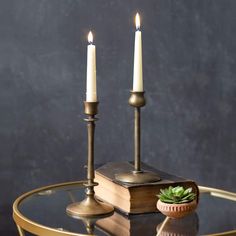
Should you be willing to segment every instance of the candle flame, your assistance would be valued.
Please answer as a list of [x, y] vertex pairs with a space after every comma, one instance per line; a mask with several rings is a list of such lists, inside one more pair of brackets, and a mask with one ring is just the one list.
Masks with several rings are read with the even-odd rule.
[[88, 35], [88, 41], [89, 43], [93, 43], [93, 35], [91, 31], [90, 31]]
[[136, 29], [139, 29], [140, 27], [140, 18], [139, 13], [136, 13], [135, 20], [136, 25]]

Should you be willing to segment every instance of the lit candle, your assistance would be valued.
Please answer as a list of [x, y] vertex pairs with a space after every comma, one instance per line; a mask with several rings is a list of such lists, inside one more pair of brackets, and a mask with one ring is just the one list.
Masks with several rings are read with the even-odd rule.
[[93, 46], [93, 35], [91, 31], [90, 31], [88, 35], [88, 40], [89, 44], [87, 48], [87, 78], [86, 97], [86, 101], [89, 102], [95, 102], [97, 101], [97, 97], [96, 78], [96, 48], [94, 44]]
[[140, 28], [140, 17], [138, 13], [137, 13], [135, 18], [136, 26], [135, 38], [134, 53], [134, 60], [133, 79], [133, 91], [140, 92], [144, 91], [143, 90], [143, 81], [142, 62], [142, 38]]

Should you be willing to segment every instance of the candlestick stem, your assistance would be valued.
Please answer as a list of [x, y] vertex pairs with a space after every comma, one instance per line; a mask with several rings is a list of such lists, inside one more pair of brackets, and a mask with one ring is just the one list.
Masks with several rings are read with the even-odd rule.
[[140, 107], [135, 107], [134, 112], [135, 117], [134, 122], [134, 152], [135, 160], [134, 165], [136, 173], [137, 172], [141, 171], [140, 156], [140, 150], [141, 136], [140, 121], [141, 115], [140, 111]]
[[95, 217], [102, 216], [106, 216], [112, 214], [114, 210], [113, 206], [109, 204], [98, 201], [95, 197], [94, 185], [95, 186], [99, 185], [94, 180], [94, 141], [95, 125], [95, 121], [98, 119], [94, 117], [97, 113], [98, 102], [84, 102], [85, 108], [85, 114], [89, 116], [84, 120], [87, 122], [88, 142], [88, 147], [87, 170], [87, 178], [86, 189], [85, 191], [86, 195], [85, 199], [81, 202], [76, 202], [69, 205], [66, 210], [68, 214], [74, 218]]
[[116, 179], [121, 182], [127, 183], [140, 184], [154, 182], [160, 181], [160, 177], [154, 173], [146, 171], [141, 170], [141, 107], [145, 106], [146, 100], [145, 102], [144, 92], [136, 91], [131, 91], [131, 95], [129, 99], [129, 104], [134, 107], [134, 169], [132, 172], [116, 174]]
[[94, 178], [94, 140], [95, 126], [95, 122], [94, 115], [90, 115], [88, 119], [87, 125], [88, 135], [88, 155], [87, 172], [87, 178], [89, 182], [92, 182]]

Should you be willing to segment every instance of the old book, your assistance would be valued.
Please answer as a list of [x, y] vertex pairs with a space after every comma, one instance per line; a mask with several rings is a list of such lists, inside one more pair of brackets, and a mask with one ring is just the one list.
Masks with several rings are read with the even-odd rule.
[[171, 185], [174, 186], [180, 185], [185, 187], [192, 187], [194, 192], [199, 195], [198, 187], [194, 181], [185, 179], [181, 177], [175, 176], [159, 170], [153, 168], [143, 163], [142, 164], [142, 169], [147, 171], [151, 171], [157, 174], [161, 177], [160, 181], [154, 183], [136, 184], [121, 183], [115, 179], [115, 174], [132, 171], [134, 166], [128, 162], [119, 162], [115, 163], [108, 163], [95, 170], [95, 181], [99, 183], [99, 185], [95, 187], [96, 196], [100, 199], [109, 203], [121, 211], [127, 214], [137, 214], [142, 213], [157, 212], [156, 203], [158, 199], [156, 195], [160, 192], [160, 189], [165, 188]]

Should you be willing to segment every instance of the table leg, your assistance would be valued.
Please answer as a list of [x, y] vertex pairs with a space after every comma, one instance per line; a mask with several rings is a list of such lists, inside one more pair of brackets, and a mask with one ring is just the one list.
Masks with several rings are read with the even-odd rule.
[[169, 219], [169, 217], [166, 217], [161, 226], [159, 230], [158, 231], [156, 236], [160, 236], [161, 233]]
[[19, 228], [21, 227], [17, 225], [17, 229], [18, 229], [19, 236], [25, 236], [25, 234], [22, 228]]

